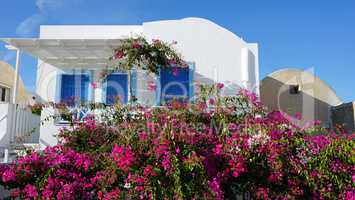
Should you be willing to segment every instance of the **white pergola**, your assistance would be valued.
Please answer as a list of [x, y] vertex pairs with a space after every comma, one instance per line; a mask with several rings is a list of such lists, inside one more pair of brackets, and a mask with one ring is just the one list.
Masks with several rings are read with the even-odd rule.
[[18, 76], [20, 65], [20, 57], [22, 51], [46, 63], [62, 69], [103, 69], [110, 65], [109, 58], [113, 53], [113, 49], [119, 46], [121, 43], [121, 39], [50, 39], [28, 38], [3, 38], [1, 40], [8, 44], [5, 46], [10, 50], [17, 50], [14, 83], [13, 88], [12, 103], [16, 104], [16, 99], [18, 84]]

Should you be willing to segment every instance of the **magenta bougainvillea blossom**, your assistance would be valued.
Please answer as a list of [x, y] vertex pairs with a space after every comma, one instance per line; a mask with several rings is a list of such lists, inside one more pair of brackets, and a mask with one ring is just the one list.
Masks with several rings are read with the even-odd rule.
[[135, 160], [134, 155], [134, 154], [130, 148], [126, 148], [121, 146], [119, 146], [116, 144], [115, 143], [113, 150], [112, 148], [111, 156], [116, 163], [118, 167], [119, 168], [125, 171], [127, 171], [132, 165]]
[[142, 69], [159, 75], [160, 68], [173, 68], [180, 67], [184, 68], [188, 67], [188, 63], [183, 60], [181, 55], [174, 49], [175, 42], [168, 43], [157, 39], [153, 39], [152, 42], [149, 41], [140, 35], [139, 37], [123, 39], [121, 40], [121, 44], [116, 48], [114, 50], [113, 54], [110, 58], [111, 67], [122, 70], [129, 70], [133, 68]]
[[[235, 97], [223, 97], [206, 87], [200, 91], [207, 96], [197, 98], [196, 102], [187, 104], [174, 101], [164, 107], [151, 108], [122, 106], [115, 108], [112, 115], [103, 122], [96, 121], [94, 116], [87, 117], [85, 123], [76, 124], [71, 128], [63, 129], [60, 133], [63, 143], [54, 147], [47, 147], [43, 152], [33, 152], [18, 158], [12, 165], [0, 166], [0, 184], [11, 190], [12, 197], [23, 199], [95, 199], [103, 200], [116, 199], [233, 199], [244, 194], [256, 199], [343, 199], [350, 200], [354, 198], [355, 178], [354, 135], [325, 129], [314, 125], [310, 128], [299, 127], [291, 123], [283, 113], [277, 111], [266, 112], [256, 95], [246, 90], [241, 90]], [[210, 88], [221, 90], [223, 85], [216, 85]]]

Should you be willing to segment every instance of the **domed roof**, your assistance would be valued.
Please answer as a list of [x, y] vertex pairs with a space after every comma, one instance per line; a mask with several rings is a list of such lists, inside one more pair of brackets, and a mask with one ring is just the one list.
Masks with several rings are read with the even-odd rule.
[[295, 115], [297, 112], [303, 115], [303, 121], [320, 120], [325, 123], [329, 122], [330, 110], [332, 106], [340, 105], [342, 102], [341, 100], [330, 86], [310, 72], [303, 70], [286, 68], [274, 72], [268, 75], [262, 80], [260, 88], [260, 96], [263, 103], [271, 110], [280, 110], [290, 115]]

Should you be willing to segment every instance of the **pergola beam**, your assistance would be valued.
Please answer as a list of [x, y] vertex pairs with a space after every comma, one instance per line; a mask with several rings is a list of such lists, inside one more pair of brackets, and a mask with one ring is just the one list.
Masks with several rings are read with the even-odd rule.
[[110, 63], [109, 58], [113, 53], [113, 49], [121, 44], [121, 39], [36, 39], [32, 38], [28, 39], [17, 39], [11, 38], [9, 39], [2, 39], [2, 40], [18, 49], [35, 57], [49, 64], [59, 68], [100, 68], [104, 69]]

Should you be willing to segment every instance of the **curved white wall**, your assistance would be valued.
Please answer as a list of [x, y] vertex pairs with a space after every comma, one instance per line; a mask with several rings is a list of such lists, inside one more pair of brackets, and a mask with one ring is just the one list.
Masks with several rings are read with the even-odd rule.
[[[173, 20], [149, 22], [143, 24], [143, 33], [150, 39], [160, 39], [164, 41], [177, 41], [176, 49], [181, 52], [185, 60], [192, 61], [196, 63], [196, 72], [205, 77], [219, 82], [223, 82], [227, 84], [231, 82], [242, 86], [246, 86], [250, 89], [254, 89], [253, 86], [258, 85], [259, 80], [258, 75], [258, 52], [256, 44], [249, 44], [244, 41], [233, 33], [218, 25], [210, 21], [199, 18], [187, 18], [180, 20]], [[248, 52], [246, 57], [242, 57], [243, 53], [243, 49]], [[244, 58], [246, 62], [242, 62]]]

